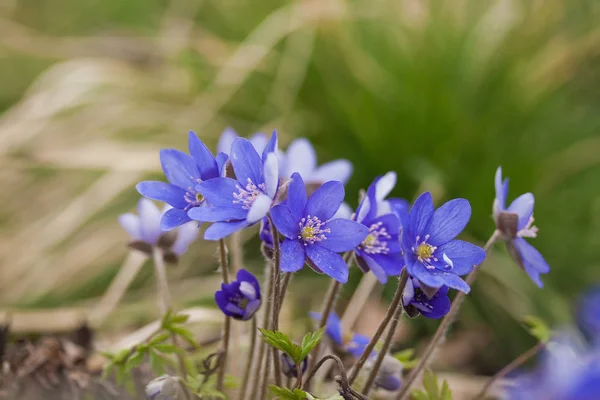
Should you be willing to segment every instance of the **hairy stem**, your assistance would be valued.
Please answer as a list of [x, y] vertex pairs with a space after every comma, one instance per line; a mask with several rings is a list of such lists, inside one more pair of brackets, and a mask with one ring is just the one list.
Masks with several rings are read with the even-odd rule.
[[472, 400], [484, 399], [489, 389], [498, 381], [503, 378], [510, 373], [536, 355], [539, 351], [545, 347], [545, 342], [540, 342], [519, 356], [497, 373], [490, 379], [487, 382], [481, 390]]
[[[371, 388], [376, 378], [378, 372], [384, 359], [387, 354], [404, 309], [401, 301], [397, 306], [391, 323], [386, 336], [383, 346], [379, 352], [375, 362], [363, 389], [362, 392], [367, 397]], [[403, 269], [398, 286], [398, 292], [403, 293], [408, 277], [407, 269]]]
[[[430, 359], [436, 349], [446, 335], [447, 331], [455, 319], [466, 295], [465, 293], [459, 291], [456, 295], [449, 311], [443, 319], [416, 367], [412, 370], [404, 384], [402, 389], [396, 398], [398, 400], [403, 400], [407, 399], [410, 393], [410, 389], [423, 369], [427, 367]], [[500, 236], [500, 232], [496, 230], [492, 235], [483, 248], [487, 253], [491, 247]], [[471, 286], [481, 265], [475, 266], [466, 279], [466, 283]]]
[[[224, 386], [224, 381], [227, 365], [227, 361], [231, 324], [231, 320], [229, 316], [225, 316], [225, 320], [223, 334], [219, 369], [217, 374], [216, 389], [222, 393]], [[222, 279], [225, 284], [229, 283], [227, 250], [224, 239], [220, 239], [219, 242], [219, 254], [220, 268], [222, 275]]]
[[296, 383], [294, 388], [300, 389], [302, 387], [303, 375], [301, 364], [298, 364], [294, 367], [296, 367], [296, 371], [297, 377]]
[[[279, 234], [269, 214], [268, 216], [273, 242], [272, 276], [273, 293], [271, 311], [272, 315], [271, 320], [271, 330], [275, 331], [279, 330], [279, 326], [280, 302], [282, 294], [280, 293], [281, 289], [280, 251], [280, 247]], [[272, 349], [274, 369], [275, 369], [275, 381], [277, 386], [282, 387], [282, 378], [279, 354], [278, 350], [273, 347]]]
[[399, 279], [398, 287], [393, 299], [389, 306], [385, 316], [359, 359], [351, 371], [349, 379], [350, 384], [352, 384], [358, 375], [360, 371], [369, 357], [380, 338], [387, 327], [401, 301], [404, 288], [407, 280], [402, 278]]
[[243, 264], [243, 252], [242, 231], [237, 231], [231, 235], [229, 243], [231, 255], [231, 269], [234, 274], [242, 268]]
[[249, 352], [242, 382], [238, 396], [238, 400], [243, 400], [248, 386], [248, 382], [253, 361], [255, 350], [255, 343], [257, 335], [257, 324], [256, 317], [252, 317], [251, 322], [250, 341]]

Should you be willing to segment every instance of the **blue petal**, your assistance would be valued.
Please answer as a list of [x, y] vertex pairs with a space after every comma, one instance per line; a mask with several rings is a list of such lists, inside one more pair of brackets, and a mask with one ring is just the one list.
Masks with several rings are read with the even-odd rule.
[[181, 225], [178, 229], [177, 234], [177, 238], [171, 247], [171, 251], [177, 255], [181, 255], [186, 252], [190, 244], [196, 240], [199, 233], [198, 224], [193, 222], [192, 222]]
[[230, 157], [237, 180], [245, 187], [249, 180], [257, 186], [263, 183], [261, 170], [262, 164], [261, 159], [257, 152], [250, 142], [243, 138], [237, 138], [233, 143]]
[[450, 275], [449, 273], [440, 271], [435, 269], [429, 269], [424, 266], [422, 262], [417, 260], [411, 265], [407, 265], [407, 270], [410, 275], [415, 278], [420, 282], [430, 287], [434, 288], [438, 288], [444, 285], [445, 281], [443, 275]]
[[157, 181], [144, 181], [137, 184], [136, 188], [142, 196], [155, 200], [167, 203], [176, 208], [183, 209], [189, 204], [185, 200], [186, 191], [177, 186], [168, 183]]
[[382, 389], [389, 391], [394, 391], [398, 390], [401, 386], [401, 380], [398, 374], [388, 374], [390, 375], [382, 374], [378, 374], [375, 381], [375, 384]]
[[195, 189], [204, 196], [209, 203], [216, 206], [233, 207], [241, 207], [241, 205], [235, 205], [233, 194], [238, 193], [239, 183], [234, 179], [223, 177], [219, 177], [202, 182], [194, 187]]
[[[335, 312], [331, 312], [328, 317], [326, 324], [326, 333], [337, 345], [342, 345], [342, 332], [341, 321]], [[314, 320], [320, 321], [322, 314], [314, 312], [310, 312], [309, 314]]]
[[256, 197], [247, 213], [246, 219], [249, 224], [253, 224], [257, 222], [263, 218], [267, 215], [270, 209], [273, 202], [272, 198], [262, 193]]
[[205, 222], [217, 222], [246, 219], [247, 211], [241, 208], [231, 207], [223, 207], [194, 207], [188, 211], [188, 216], [193, 220]]
[[265, 133], [259, 132], [258, 132], [249, 137], [249, 141], [252, 145], [258, 154], [263, 154], [264, 150], [266, 147], [268, 143], [267, 135]]
[[459, 240], [452, 240], [437, 249], [435, 253], [438, 259], [442, 260], [442, 254], [446, 254], [449, 259], [453, 261], [453, 267], [452, 272], [458, 275], [464, 275], [470, 273], [473, 269], [473, 267], [482, 263], [486, 256], [485, 251], [480, 247], [470, 243]]
[[369, 269], [374, 275], [381, 284], [386, 284], [388, 280], [388, 275], [382, 267], [369, 255], [361, 251], [360, 256], [369, 268]]
[[353, 167], [351, 162], [344, 159], [340, 159], [322, 165], [313, 172], [310, 178], [310, 182], [318, 182], [337, 181], [346, 184], [353, 172]]
[[335, 219], [339, 218], [346, 219], [351, 219], [352, 217], [353, 211], [352, 209], [347, 203], [343, 202], [332, 218]]
[[470, 292], [470, 288], [468, 284], [462, 279], [459, 276], [451, 274], [447, 274], [443, 276], [444, 282], [444, 284], [450, 288], [452, 288], [463, 292], [467, 294]]
[[[418, 307], [419, 310], [424, 317], [432, 319], [438, 319], [446, 315], [449, 311], [451, 306], [451, 302], [447, 295], [443, 293], [441, 289], [433, 297], [425, 302], [430, 307], [423, 307], [425, 308]], [[446, 293], [447, 293], [447, 288], [445, 289]]]
[[281, 271], [286, 272], [295, 272], [299, 270], [304, 266], [305, 262], [305, 254], [304, 247], [299, 240], [289, 239], [285, 239], [282, 243], [280, 247], [281, 256], [280, 263], [281, 267]]
[[286, 171], [286, 176], [292, 176], [292, 174], [297, 173], [301, 176], [309, 179], [317, 165], [316, 154], [312, 145], [306, 138], [300, 138], [291, 142], [288, 147], [286, 153], [287, 158]]
[[188, 137], [188, 143], [190, 155], [192, 156], [196, 163], [201, 179], [205, 180], [217, 177], [219, 176], [219, 171], [217, 163], [212, 153], [198, 137], [194, 131], [190, 131]]
[[534, 197], [532, 193], [525, 193], [514, 200], [508, 208], [507, 211], [512, 212], [517, 214], [519, 218], [518, 223], [518, 230], [522, 229], [526, 226], [530, 219], [533, 212], [534, 206]]
[[339, 181], [331, 181], [324, 184], [316, 190], [308, 200], [305, 209], [304, 215], [317, 216], [321, 221], [325, 221], [331, 218], [339, 208], [344, 198], [344, 187]]
[[140, 232], [141, 240], [152, 245], [156, 244], [162, 232], [160, 228], [160, 224], [162, 213], [151, 200], [145, 198], [141, 198], [138, 203], [139, 226]]
[[127, 213], [119, 216], [118, 220], [123, 229], [128, 233], [133, 240], [141, 240], [140, 224], [139, 217], [132, 213]]
[[217, 163], [219, 174], [219, 176], [224, 176], [224, 172], [225, 166], [229, 158], [226, 154], [221, 152], [217, 154], [216, 158], [215, 158]]
[[381, 223], [381, 226], [385, 228], [390, 235], [398, 236], [401, 230], [401, 226], [400, 219], [394, 214], [387, 214], [377, 218], [374, 220], [369, 222], [368, 225]]
[[186, 211], [179, 209], [174, 208], [169, 210], [161, 217], [160, 228], [164, 231], [168, 231], [173, 229], [181, 225], [191, 221]]
[[517, 249], [521, 257], [525, 270], [539, 287], [543, 286], [539, 278], [540, 273], [544, 274], [550, 272], [550, 267], [538, 250], [527, 242], [525, 239], [519, 237], [514, 239], [513, 238], [513, 243]]
[[270, 139], [266, 144], [262, 153], [262, 159], [263, 163], [266, 162], [267, 155], [270, 153], [276, 153], [278, 146], [278, 141], [277, 132], [275, 131], [274, 130]]
[[297, 239], [300, 233], [299, 223], [299, 219], [294, 214], [288, 206], [284, 205], [279, 205], [271, 208], [271, 216], [276, 227], [279, 232], [289, 239]]
[[266, 194], [271, 198], [274, 198], [277, 192], [279, 184], [279, 163], [277, 158], [274, 153], [268, 153], [268, 154], [264, 163], [263, 173], [264, 177], [265, 187]]
[[288, 187], [287, 204], [290, 208], [294, 214], [301, 218], [302, 214], [307, 202], [307, 197], [306, 188], [303, 180], [300, 174], [294, 173], [291, 177], [291, 181]]
[[184, 153], [174, 149], [162, 149], [160, 152], [160, 157], [162, 168], [168, 181], [174, 185], [186, 190], [195, 186], [200, 176], [198, 169], [194, 160], [192, 157]]
[[207, 240], [218, 240], [223, 238], [227, 236], [248, 226], [248, 223], [244, 220], [240, 221], [232, 222], [217, 222], [212, 224], [205, 232], [204, 239]]
[[340, 255], [316, 244], [305, 246], [305, 250], [308, 257], [315, 265], [327, 275], [341, 283], [346, 283], [348, 279], [348, 267], [346, 263]]
[[228, 127], [222, 133], [219, 139], [217, 146], [217, 152], [226, 154], [226, 155], [230, 154], [231, 148], [233, 141], [239, 136], [233, 129]]
[[257, 279], [253, 274], [248, 271], [244, 269], [240, 269], [237, 273], [236, 278], [237, 281], [244, 281], [250, 283], [255, 289], [257, 294], [257, 298], [261, 298], [260, 291], [260, 287], [259, 283]]
[[410, 208], [410, 205], [408, 201], [404, 199], [400, 198], [392, 198], [387, 200], [390, 203], [392, 211], [393, 212], [401, 219], [404, 215], [408, 215], [408, 212]]
[[376, 254], [370, 255], [373, 259], [385, 272], [389, 276], [395, 276], [399, 275], [404, 265], [404, 259], [401, 253], [392, 253], [390, 254]]
[[215, 294], [215, 301], [223, 313], [231, 317], [241, 318], [242, 314], [242, 310], [241, 309], [234, 311], [228, 308], [229, 304], [230, 306], [229, 297], [224, 291], [217, 291]]
[[434, 246], [439, 246], [455, 238], [466, 226], [471, 216], [471, 207], [467, 199], [454, 199], [445, 203], [435, 211], [429, 223], [424, 232], [430, 235], [428, 243]]
[[[402, 296], [402, 302], [404, 306], [406, 306], [412, 301], [415, 296], [415, 285], [413, 284], [413, 280], [414, 278], [409, 277], [404, 288]], [[417, 282], [419, 281], [414, 281]]]
[[319, 242], [321, 246], [335, 252], [341, 252], [350, 251], [363, 242], [369, 234], [368, 228], [362, 224], [346, 219], [334, 219], [326, 224], [325, 228], [330, 230], [330, 233], [325, 233], [326, 239]]
[[508, 190], [508, 179], [502, 180], [502, 169], [500, 165], [497, 169], [495, 177], [495, 188], [497, 204], [494, 208], [499, 212], [505, 210], [506, 206], [506, 198]]
[[[409, 213], [407, 226], [404, 226], [404, 232], [403, 236], [410, 240], [411, 245], [413, 246], [417, 235], [418, 236], [424, 237], [424, 231], [434, 213], [433, 201], [430, 192], [425, 192], [416, 199]], [[410, 246], [405, 249], [410, 249]]]
[[[346, 346], [345, 350], [349, 352], [354, 358], [359, 358], [365, 350], [370, 341], [370, 338], [364, 335], [357, 334], [355, 333], [350, 343]], [[371, 353], [375, 355], [375, 352]]]

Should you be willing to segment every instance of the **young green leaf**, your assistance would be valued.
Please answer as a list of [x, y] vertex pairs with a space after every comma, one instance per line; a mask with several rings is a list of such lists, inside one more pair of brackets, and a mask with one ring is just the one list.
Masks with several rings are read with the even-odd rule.
[[425, 391], [421, 390], [413, 390], [411, 393], [411, 398], [414, 400], [431, 400], [427, 393]]
[[268, 385], [271, 392], [280, 398], [280, 400], [305, 400], [307, 396], [306, 392], [299, 389], [294, 389], [293, 391], [287, 388], [284, 388], [273, 385]]
[[186, 341], [192, 346], [195, 348], [199, 347], [194, 338], [194, 336], [192, 332], [187, 329], [180, 326], [170, 326], [169, 329], [171, 332], [181, 337]]
[[165, 341], [169, 339], [170, 335], [170, 334], [165, 332], [157, 335], [152, 338], [148, 343], [149, 346], [153, 346], [159, 343], [165, 342]]
[[159, 355], [159, 354], [153, 351], [150, 351], [149, 356], [150, 354], [150, 364], [153, 371], [158, 375], [162, 375], [165, 371], [163, 360]]
[[169, 354], [172, 353], [182, 353], [185, 351], [173, 344], [165, 343], [161, 343], [156, 345], [153, 348], [158, 351]]
[[452, 400], [452, 393], [449, 387], [447, 380], [444, 380], [442, 387], [441, 396], [441, 400]]
[[268, 344], [286, 353], [299, 365], [302, 361], [302, 348], [294, 343], [283, 333], [279, 331], [272, 331], [260, 328], [259, 329], [262, 335], [262, 339]]
[[324, 335], [325, 329], [324, 327], [316, 331], [306, 334], [303, 338], [301, 346], [301, 354], [298, 360], [294, 359], [297, 364], [300, 364], [308, 355], [311, 351], [322, 339]]
[[432, 371], [427, 369], [424, 374], [423, 383], [425, 389], [427, 393], [432, 400], [436, 400], [440, 397], [439, 388], [437, 377]]
[[551, 330], [547, 324], [540, 318], [535, 316], [526, 316], [522, 318], [522, 320], [531, 335], [537, 338], [541, 343], [546, 343], [550, 340], [551, 336]]
[[137, 367], [143, 362], [144, 358], [144, 353], [136, 352], [130, 357], [129, 357], [125, 363], [125, 372], [129, 373], [132, 369]]

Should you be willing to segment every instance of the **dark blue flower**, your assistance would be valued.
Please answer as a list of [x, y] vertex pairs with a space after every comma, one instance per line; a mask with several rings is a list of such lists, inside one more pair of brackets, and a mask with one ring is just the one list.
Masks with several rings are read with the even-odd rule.
[[317, 272], [324, 273], [342, 283], [348, 282], [348, 267], [338, 252], [351, 251], [367, 237], [368, 229], [363, 225], [347, 219], [331, 219], [339, 208], [344, 198], [344, 187], [339, 181], [330, 181], [319, 187], [308, 200], [303, 180], [298, 173], [294, 173], [288, 188], [288, 197], [285, 205], [276, 205], [271, 211], [271, 215], [276, 228], [285, 238], [281, 245], [281, 269], [285, 272], [294, 272], [300, 270], [306, 262]]
[[403, 224], [402, 243], [404, 250], [406, 264], [408, 273], [425, 285], [431, 288], [438, 288], [445, 285], [452, 288], [468, 293], [471, 288], [459, 277], [472, 271], [474, 265], [480, 264], [485, 258], [486, 254], [483, 249], [470, 243], [458, 240], [453, 240], [464, 228], [470, 219], [471, 209], [469, 202], [464, 199], [457, 199], [451, 200], [435, 210], [430, 192], [426, 192], [415, 201]]
[[518, 265], [527, 273], [537, 286], [544, 287], [539, 274], [544, 274], [549, 272], [550, 268], [541, 254], [523, 238], [535, 238], [539, 229], [533, 225], [534, 220], [533, 216], [534, 200], [534, 196], [530, 193], [526, 193], [518, 197], [506, 209], [506, 198], [508, 190], [508, 178], [503, 180], [501, 167], [498, 167], [495, 177], [495, 184], [496, 196], [493, 206], [493, 212], [494, 218], [497, 228], [501, 233], [504, 239], [509, 252]]
[[197, 191], [196, 184], [219, 176], [227, 159], [226, 155], [221, 153], [215, 158], [207, 147], [199, 139], [194, 132], [189, 131], [189, 155], [174, 149], [164, 149], [160, 151], [160, 159], [162, 168], [169, 183], [157, 181], [148, 181], [140, 182], [136, 187], [140, 194], [151, 199], [165, 202], [173, 207], [164, 214], [161, 221], [161, 230], [170, 230], [191, 220], [187, 213], [192, 209], [206, 206], [205, 198]]
[[[356, 358], [361, 356], [370, 340], [367, 336], [349, 332], [344, 332], [341, 325], [341, 320], [333, 311], [329, 316], [326, 324], [325, 331], [326, 336], [333, 342], [335, 348], [338, 350], [349, 354]], [[321, 313], [311, 312], [310, 315], [315, 321], [320, 321]]]
[[[290, 357], [285, 353], [281, 353], [281, 368], [283, 373], [288, 377], [297, 378], [297, 372], [295, 364], [291, 357]], [[302, 361], [301, 365], [302, 375], [306, 372], [308, 365], [308, 356]]]
[[256, 223], [266, 216], [270, 209], [276, 196], [279, 187], [278, 162], [275, 152], [277, 144], [277, 136], [274, 132], [261, 157], [250, 142], [243, 138], [235, 139], [232, 146], [230, 158], [236, 178], [221, 177], [202, 182], [196, 186], [196, 190], [203, 195], [213, 207], [195, 208], [189, 211], [188, 216], [195, 220], [206, 222], [215, 222], [206, 230], [204, 238], [208, 240], [218, 240], [234, 232]]
[[258, 281], [254, 275], [243, 269], [239, 269], [236, 280], [228, 284], [223, 283], [221, 289], [215, 293], [215, 300], [220, 309], [227, 315], [235, 319], [244, 320], [248, 320], [254, 315], [261, 305], [261, 295]]
[[526, 400], [533, 399], [556, 400], [597, 400], [600, 392], [600, 353], [596, 348], [589, 349], [580, 343], [574, 335], [563, 335], [552, 340], [546, 347], [546, 350], [542, 353], [541, 364], [534, 372], [517, 375], [508, 388], [507, 393], [507, 400]]
[[585, 292], [581, 297], [578, 302], [576, 311], [577, 323], [580, 328], [590, 341], [596, 345], [600, 345], [600, 286], [596, 285]]
[[366, 195], [359, 205], [353, 219], [368, 227], [369, 233], [367, 237], [355, 250], [356, 259], [359, 266], [366, 274], [370, 269], [380, 282], [385, 284], [390, 276], [399, 275], [404, 264], [404, 259], [399, 238], [401, 227], [400, 219], [392, 210], [385, 198], [395, 185], [396, 177], [395, 173], [390, 172], [384, 176], [376, 178], [367, 191]]
[[427, 318], [438, 319], [446, 315], [449, 311], [451, 306], [451, 302], [448, 296], [448, 287], [444, 286], [440, 288], [430, 297], [423, 291], [418, 280], [409, 277], [403, 293], [403, 304], [406, 311], [409, 316], [414, 317], [420, 314]]
[[293, 173], [299, 173], [307, 185], [320, 185], [326, 182], [334, 180], [346, 184], [352, 173], [353, 167], [351, 162], [345, 159], [335, 160], [317, 167], [317, 162], [316, 153], [311, 143], [306, 138], [298, 138], [290, 143], [281, 161], [283, 166], [281, 172], [282, 178], [290, 178]]

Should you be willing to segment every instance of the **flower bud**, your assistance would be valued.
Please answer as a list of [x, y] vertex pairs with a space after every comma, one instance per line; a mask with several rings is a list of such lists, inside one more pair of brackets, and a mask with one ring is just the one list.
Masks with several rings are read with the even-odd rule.
[[[285, 353], [281, 353], [281, 362], [282, 372], [288, 377], [297, 378], [297, 373], [296, 366], [293, 360]], [[301, 364], [302, 373], [304, 374], [306, 372], [308, 365], [308, 357], [306, 357]]]
[[146, 397], [150, 400], [183, 400], [184, 396], [180, 384], [172, 377], [168, 375], [163, 375], [151, 381], [146, 387]]

